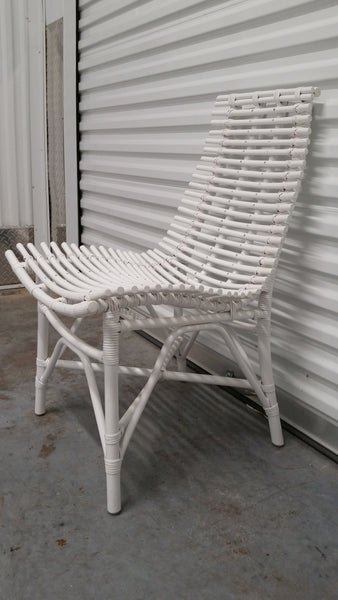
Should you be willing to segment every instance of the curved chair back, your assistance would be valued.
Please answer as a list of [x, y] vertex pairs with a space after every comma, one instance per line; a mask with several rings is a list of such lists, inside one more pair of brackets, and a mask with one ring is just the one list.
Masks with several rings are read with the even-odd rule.
[[296, 200], [303, 175], [310, 133], [311, 114], [313, 97], [320, 94], [317, 88], [299, 88], [217, 96], [211, 126], [202, 156], [176, 215], [156, 254], [163, 258], [170, 256], [169, 261], [176, 273], [180, 272], [185, 282], [220, 288], [223, 294], [228, 290], [240, 290], [248, 295], [256, 295], [259, 291], [270, 288], [269, 283], [276, 267], [279, 255], [287, 230], [288, 220]]

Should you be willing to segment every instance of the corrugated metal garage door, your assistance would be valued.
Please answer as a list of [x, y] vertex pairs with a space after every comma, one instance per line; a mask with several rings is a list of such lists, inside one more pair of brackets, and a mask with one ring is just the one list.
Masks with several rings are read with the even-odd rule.
[[[338, 318], [337, 264], [338, 114], [338, 51], [337, 46], [338, 6], [336, 1], [284, 0], [173, 0], [169, 2], [154, 0], [81, 0], [79, 21], [80, 119], [82, 241], [87, 244], [100, 243], [140, 249], [156, 244], [169, 222], [201, 151], [216, 93], [316, 84], [323, 90], [315, 111], [313, 139], [306, 177], [280, 265], [274, 301], [274, 361], [276, 378], [284, 418], [328, 447], [334, 450], [337, 419], [337, 360]], [[212, 340], [212, 347], [222, 352], [217, 340]], [[210, 346], [210, 337], [204, 342]]]

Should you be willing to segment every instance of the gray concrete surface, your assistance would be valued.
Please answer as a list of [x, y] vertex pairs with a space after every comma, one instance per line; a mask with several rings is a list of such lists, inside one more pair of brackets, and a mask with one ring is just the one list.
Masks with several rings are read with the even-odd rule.
[[[123, 600], [335, 600], [338, 596], [337, 569], [337, 502], [338, 480], [335, 464], [290, 434], [286, 434], [286, 446], [280, 450], [271, 446], [265, 419], [218, 388], [162, 382], [155, 390], [128, 450], [122, 472], [124, 510], [119, 516], [109, 516], [105, 509], [105, 477], [98, 436], [83, 375], [59, 370], [54, 375], [49, 387], [47, 415], [37, 418], [33, 412], [36, 313], [34, 301], [23, 292], [0, 296], [1, 381], [0, 440], [1, 463], [0, 472], [0, 538], [0, 600]], [[132, 333], [123, 351], [125, 362], [151, 363], [157, 351], [150, 342]], [[141, 384], [140, 380], [124, 378], [121, 385], [122, 405], [126, 407]], [[93, 320], [93, 329], [100, 333], [100, 323]]]

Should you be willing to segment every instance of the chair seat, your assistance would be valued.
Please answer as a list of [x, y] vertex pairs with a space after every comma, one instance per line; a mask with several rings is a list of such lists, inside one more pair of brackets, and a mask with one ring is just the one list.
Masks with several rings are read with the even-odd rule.
[[[62, 250], [53, 241], [49, 247], [43, 243], [41, 254], [33, 244], [28, 244], [27, 249], [20, 245], [18, 247], [22, 254], [26, 265], [36, 276], [41, 283], [37, 285], [31, 280], [32, 292], [42, 303], [49, 305], [48, 299], [53, 301], [53, 310], [66, 314], [68, 304], [71, 316], [82, 316], [86, 313], [99, 313], [107, 310], [107, 302], [114, 311], [141, 305], [146, 306], [163, 304], [185, 308], [199, 308], [203, 310], [218, 312], [227, 312], [235, 307], [243, 309], [248, 302], [259, 295], [262, 287], [251, 283], [236, 287], [231, 287], [231, 281], [225, 278], [222, 287], [214, 287], [200, 283], [193, 274], [187, 276], [174, 265], [175, 256], [170, 254], [157, 258], [153, 251], [138, 253], [92, 246], [90, 247], [62, 244]], [[84, 306], [87, 302], [87, 312]]]

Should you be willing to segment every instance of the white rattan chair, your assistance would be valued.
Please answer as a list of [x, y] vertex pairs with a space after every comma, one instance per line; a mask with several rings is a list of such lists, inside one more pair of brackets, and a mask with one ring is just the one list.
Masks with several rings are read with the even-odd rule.
[[[121, 464], [131, 437], [155, 384], [161, 379], [166, 379], [241, 387], [254, 391], [268, 418], [272, 443], [279, 446], [283, 441], [271, 363], [270, 344], [270, 318], [272, 289], [277, 263], [303, 175], [309, 139], [313, 97], [319, 94], [317, 87], [218, 95], [203, 155], [167, 233], [158, 247], [138, 254], [130, 251], [62, 244], [62, 250], [54, 243], [41, 245], [41, 252], [31, 244], [17, 247], [22, 256], [19, 261], [10, 249], [5, 254], [18, 278], [38, 301], [38, 333], [35, 413], [44, 414], [46, 384], [54, 367], [82, 368], [86, 375], [103, 449], [107, 482], [107, 503], [109, 513], [118, 513], [121, 507], [120, 488]], [[219, 332], [244, 373], [241, 379], [184, 372], [184, 361], [199, 332], [207, 330]], [[119, 362], [119, 336], [128, 330], [166, 328], [169, 334], [152, 369], [121, 366]], [[120, 419], [117, 381], [120, 374], [147, 376], [147, 383]], [[82, 319], [98, 313], [103, 315], [103, 348], [96, 348], [81, 340], [77, 331]], [[260, 373], [257, 377], [237, 334], [237, 330], [249, 330], [257, 333]], [[60, 339], [48, 358], [48, 324], [58, 332]], [[101, 403], [95, 376], [97, 370], [104, 370], [104, 409]], [[157, 304], [173, 307], [171, 317], [160, 316], [154, 308]], [[60, 358], [64, 347], [69, 347], [79, 359], [74, 362]], [[178, 359], [178, 370], [174, 372], [165, 369], [174, 354]], [[61, 316], [75, 317], [73, 327], [65, 326]], [[131, 309], [146, 307], [148, 316], [140, 316]]]

